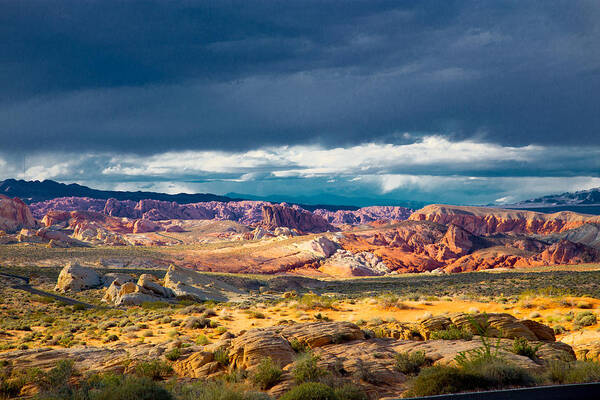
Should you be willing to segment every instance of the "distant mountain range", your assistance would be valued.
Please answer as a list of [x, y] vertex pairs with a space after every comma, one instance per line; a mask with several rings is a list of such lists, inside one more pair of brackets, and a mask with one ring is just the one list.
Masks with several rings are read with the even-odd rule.
[[502, 208], [517, 209], [522, 209], [545, 212], [572, 211], [590, 214], [600, 214], [600, 187], [587, 190], [549, 195], [519, 202], [497, 206]]
[[148, 199], [177, 202], [175, 203], [183, 204], [212, 201], [228, 202], [230, 201], [243, 200], [208, 193], [190, 194], [181, 193], [179, 194], [168, 194], [162, 193], [137, 191], [133, 192], [129, 191], [111, 191], [99, 190], [76, 184], [65, 184], [50, 180], [38, 181], [28, 181], [22, 180], [8, 179], [0, 182], [0, 193], [10, 197], [18, 197], [27, 203], [32, 203], [44, 201], [60, 197], [88, 197], [98, 199], [105, 199], [114, 198], [118, 200], [131, 200], [136, 201]]
[[[30, 181], [9, 179], [0, 182], [0, 194], [12, 197], [19, 197], [28, 204], [36, 203], [63, 197], [87, 197], [95, 199], [110, 199], [139, 201], [148, 199], [174, 202], [180, 204], [186, 204], [212, 201], [227, 202], [245, 200], [254, 200], [281, 203], [285, 202], [298, 205], [306, 210], [325, 209], [330, 211], [345, 210], [357, 210], [361, 206], [328, 204], [320, 204], [312, 198], [298, 198], [298, 199], [275, 195], [271, 197], [265, 197], [233, 193], [229, 193], [223, 196], [209, 193], [187, 194], [183, 193], [177, 194], [168, 194], [155, 192], [135, 191], [110, 191], [94, 189], [78, 184], [64, 184], [52, 180], [36, 181]], [[340, 204], [351, 204], [351, 199], [338, 197], [330, 200], [340, 200]], [[405, 206], [404, 204], [379, 204], [375, 202], [370, 205], [392, 205]], [[406, 206], [410, 208], [421, 208], [413, 206], [417, 203]], [[302, 200], [306, 200], [306, 205]]]

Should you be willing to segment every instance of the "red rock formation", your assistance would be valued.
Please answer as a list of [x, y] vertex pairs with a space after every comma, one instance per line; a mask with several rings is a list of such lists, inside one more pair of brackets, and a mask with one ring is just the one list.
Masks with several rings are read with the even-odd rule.
[[7, 232], [15, 232], [23, 228], [34, 228], [37, 224], [28, 206], [23, 201], [18, 198], [12, 199], [4, 195], [0, 195], [0, 230]]
[[453, 224], [451, 224], [448, 229], [442, 240], [442, 244], [448, 247], [449, 250], [454, 254], [458, 256], [465, 255], [472, 248], [473, 244], [470, 234], [463, 229]]
[[600, 261], [600, 252], [597, 250], [588, 246], [578, 243], [574, 243], [567, 240], [562, 240], [559, 242], [553, 244], [537, 255], [531, 258], [531, 264], [549, 265], [568, 264], [574, 264], [596, 262]]
[[62, 211], [51, 211], [46, 214], [42, 220], [43, 224], [48, 227], [56, 225], [63, 225], [66, 229], [80, 230], [84, 227], [92, 224], [112, 232], [121, 233], [133, 233], [135, 221], [109, 216], [97, 212], [75, 211], [70, 212]]
[[401, 272], [421, 272], [439, 269], [448, 272], [462, 272], [501, 268], [525, 267], [546, 265], [573, 264], [588, 262], [600, 262], [600, 251], [585, 245], [564, 240], [554, 244], [522, 236], [498, 234], [491, 236], [477, 238], [458, 226], [452, 224], [444, 231], [444, 226], [428, 222], [407, 221], [392, 228], [378, 228], [358, 233], [345, 233], [340, 242], [342, 248], [353, 253], [370, 252], [380, 257], [389, 269]]
[[445, 205], [429, 205], [420, 210], [414, 212], [408, 219], [415, 221], [429, 221], [447, 225], [454, 224], [475, 235], [485, 235], [497, 233], [523, 233], [546, 234], [560, 232], [578, 227], [588, 222], [600, 222], [600, 216], [593, 216], [571, 212], [562, 212], [551, 214], [519, 210], [507, 210], [485, 207], [450, 206]]
[[308, 211], [296, 206], [290, 206], [283, 203], [281, 204], [272, 204], [264, 205], [262, 209], [262, 225], [267, 229], [272, 230], [278, 227], [287, 227], [291, 229], [297, 229], [303, 232], [320, 232], [333, 231], [337, 230], [323, 218]]
[[152, 221], [145, 219], [138, 219], [140, 220], [136, 220], [133, 226], [133, 233], [141, 233], [154, 232], [158, 230], [162, 227], [158, 224]]
[[357, 210], [342, 210], [332, 211], [324, 209], [315, 209], [314, 214], [319, 215], [326, 219], [329, 223], [336, 225], [342, 225], [346, 224], [351, 225], [366, 224], [376, 222], [383, 222], [388, 223], [392, 221], [399, 221], [406, 220], [410, 215], [412, 210], [404, 207], [384, 206], [373, 206], [369, 207], [364, 207]]

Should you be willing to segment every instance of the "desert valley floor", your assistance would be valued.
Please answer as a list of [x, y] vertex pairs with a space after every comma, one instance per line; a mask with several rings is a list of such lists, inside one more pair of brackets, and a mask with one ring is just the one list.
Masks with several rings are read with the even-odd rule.
[[[600, 308], [600, 217], [568, 211], [550, 214], [521, 210], [433, 205], [414, 211], [399, 207], [368, 207], [356, 210], [306, 210], [297, 206], [248, 201], [183, 204], [152, 200], [124, 201], [83, 198], [60, 198], [31, 204], [0, 195], [0, 398], [24, 397], [89, 399], [130, 398], [142, 388], [150, 398], [205, 399], [306, 399], [307, 393], [322, 393], [325, 399], [373, 399], [600, 380], [600, 326], [597, 313]], [[122, 388], [116, 398], [114, 387]]]

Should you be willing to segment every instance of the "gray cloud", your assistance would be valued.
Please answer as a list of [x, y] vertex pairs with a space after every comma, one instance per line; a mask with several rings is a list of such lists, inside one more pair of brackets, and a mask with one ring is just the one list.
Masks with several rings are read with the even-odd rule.
[[330, 146], [387, 140], [397, 132], [436, 133], [459, 139], [474, 137], [508, 145], [600, 143], [600, 115], [596, 110], [600, 85], [599, 20], [600, 6], [592, 1], [517, 2], [505, 1], [492, 3], [440, 1], [396, 2], [378, 1], [334, 2], [215, 2], [64, 2], [23, 1], [0, 4], [0, 50], [0, 134], [8, 151], [83, 150], [131, 151], [145, 154], [180, 149], [249, 149], [281, 144], [318, 143]]

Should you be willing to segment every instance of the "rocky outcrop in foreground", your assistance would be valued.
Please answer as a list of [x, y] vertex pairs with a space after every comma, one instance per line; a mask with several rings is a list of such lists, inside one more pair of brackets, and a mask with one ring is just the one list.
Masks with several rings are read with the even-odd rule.
[[[303, 346], [311, 351], [316, 357], [317, 367], [327, 372], [337, 379], [358, 384], [374, 398], [389, 396], [399, 397], [406, 389], [405, 383], [409, 378], [396, 367], [396, 354], [422, 352], [428, 361], [434, 365], [452, 364], [459, 353], [479, 349], [483, 344], [477, 335], [471, 340], [405, 340], [391, 338], [374, 338], [354, 324], [346, 322], [315, 322], [248, 330], [233, 338], [224, 338], [205, 346], [195, 345], [180, 348], [181, 357], [171, 365], [179, 378], [203, 378], [220, 376], [228, 369], [246, 370], [251, 372], [268, 356], [284, 370], [279, 382], [269, 390], [270, 395], [278, 396], [295, 385], [292, 372], [296, 361], [301, 355], [296, 351]], [[103, 347], [78, 347], [63, 349], [49, 349], [21, 350], [2, 353], [0, 359], [8, 361], [16, 368], [32, 367], [49, 368], [59, 359], [73, 359], [82, 373], [89, 371], [123, 373], [135, 368], [136, 363], [146, 360], [155, 360], [163, 357], [167, 351], [175, 347], [176, 343], [125, 343], [121, 342]], [[566, 344], [549, 340], [543, 341], [533, 334], [532, 345], [539, 345], [538, 356], [533, 359], [515, 354], [511, 351], [513, 340], [506, 338], [499, 339], [498, 354], [509, 362], [528, 370], [537, 372], [543, 370], [547, 362], [553, 360], [574, 360], [573, 350]], [[224, 367], [222, 362], [216, 361], [215, 351], [228, 354], [229, 366]], [[512, 330], [516, 338], [519, 332], [532, 335], [534, 330]], [[497, 315], [497, 323], [502, 323], [502, 315]], [[483, 318], [480, 314], [471, 316], [475, 318]]]

